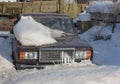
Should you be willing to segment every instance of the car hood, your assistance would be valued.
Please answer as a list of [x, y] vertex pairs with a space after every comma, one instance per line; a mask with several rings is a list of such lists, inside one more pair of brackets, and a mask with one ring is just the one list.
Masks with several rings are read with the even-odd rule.
[[85, 40], [80, 38], [80, 37], [72, 35], [68, 36], [60, 37], [56, 38], [57, 43], [55, 43], [47, 45], [43, 45], [42, 48], [47, 48], [45, 47], [50, 48], [79, 48], [83, 47], [81, 48], [85, 47], [83, 48], [87, 47], [91, 47]]

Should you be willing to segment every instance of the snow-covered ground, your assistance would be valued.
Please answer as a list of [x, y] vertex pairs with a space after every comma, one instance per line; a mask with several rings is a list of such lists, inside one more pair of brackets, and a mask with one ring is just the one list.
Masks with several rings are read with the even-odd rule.
[[[120, 66], [120, 60], [119, 62], [120, 56], [120, 51], [119, 53], [120, 47], [120, 43], [119, 45], [120, 41], [120, 24], [117, 24], [117, 27], [115, 29], [115, 33], [112, 34], [112, 27], [110, 26], [101, 28], [100, 26], [95, 26], [93, 27], [88, 31], [81, 35], [80, 36], [85, 39], [93, 46], [94, 50], [94, 62], [97, 64], [112, 65], [116, 65]], [[110, 34], [112, 35], [111, 40], [106, 40], [108, 41], [103, 40], [99, 40], [93, 41], [94, 37], [96, 34], [108, 35]]]
[[[92, 28], [83, 34], [78, 36], [81, 36], [79, 37], [86, 39], [93, 47], [95, 51], [94, 52], [94, 64], [90, 64], [92, 63], [88, 61], [83, 61], [82, 63], [78, 64], [57, 65], [46, 67], [46, 68], [41, 70], [33, 69], [24, 70], [16, 71], [13, 64], [12, 65], [11, 52], [12, 54], [11, 47], [11, 39], [9, 38], [3, 39], [5, 38], [0, 38], [0, 84], [81, 84], [79, 83], [86, 84], [120, 84], [120, 79], [119, 81], [120, 75], [120, 60], [119, 62], [120, 56], [120, 51], [119, 53], [120, 47], [120, 29], [118, 24], [115, 30], [115, 33], [111, 33], [111, 28], [110, 26], [102, 29], [99, 29], [102, 27], [96, 26], [92, 27]], [[94, 41], [93, 38], [94, 35], [98, 32], [102, 34], [112, 34], [111, 40], [103, 41], [105, 40], [98, 40]], [[95, 65], [98, 64], [100, 65]]]

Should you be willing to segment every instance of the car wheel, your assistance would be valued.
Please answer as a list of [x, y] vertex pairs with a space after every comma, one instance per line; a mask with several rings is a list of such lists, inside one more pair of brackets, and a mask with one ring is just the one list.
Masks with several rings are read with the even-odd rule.
[[16, 70], [20, 70], [21, 68], [21, 66], [20, 68], [21, 64], [17, 64], [16, 62], [15, 66]]

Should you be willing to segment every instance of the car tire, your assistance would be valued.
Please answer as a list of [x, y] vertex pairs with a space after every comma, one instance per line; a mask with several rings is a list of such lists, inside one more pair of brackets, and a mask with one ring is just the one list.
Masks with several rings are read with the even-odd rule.
[[15, 66], [16, 70], [20, 70], [21, 68], [21, 64], [17, 64], [16, 62]]

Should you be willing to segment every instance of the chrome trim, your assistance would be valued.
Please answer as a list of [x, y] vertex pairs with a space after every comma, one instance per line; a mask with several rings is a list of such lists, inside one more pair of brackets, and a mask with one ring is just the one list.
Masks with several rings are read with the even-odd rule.
[[23, 64], [19, 66], [22, 68], [42, 68], [48, 65], [25, 65]]
[[[60, 62], [64, 63], [66, 61], [63, 61], [69, 58], [65, 58], [62, 54], [63, 51], [64, 53], [65, 57], [66, 55], [65, 54], [66, 52], [68, 57], [69, 56], [70, 61], [67, 62], [71, 62], [69, 63], [74, 62], [74, 58], [76, 58], [74, 56], [75, 52], [75, 48], [40, 48], [39, 55], [39, 62], [51, 62], [55, 63], [53, 62], [62, 63]], [[42, 52], [43, 50], [43, 54], [42, 56]], [[46, 57], [43, 56], [44, 54], [45, 56]], [[46, 56], [45, 54], [46, 52]], [[56, 52], [58, 53], [55, 53]], [[45, 60], [45, 58], [46, 58], [46, 59]]]
[[75, 50], [75, 48], [40, 48], [40, 50]]

